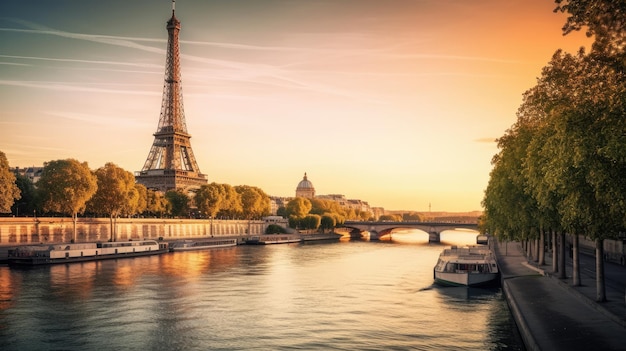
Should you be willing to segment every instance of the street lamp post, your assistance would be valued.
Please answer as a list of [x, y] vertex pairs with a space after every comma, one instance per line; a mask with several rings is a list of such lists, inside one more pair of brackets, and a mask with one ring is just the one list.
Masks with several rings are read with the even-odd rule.
[[33, 210], [33, 214], [35, 229], [35, 233], [38, 237], [39, 236], [38, 227], [37, 215], [36, 214], [36, 209]]

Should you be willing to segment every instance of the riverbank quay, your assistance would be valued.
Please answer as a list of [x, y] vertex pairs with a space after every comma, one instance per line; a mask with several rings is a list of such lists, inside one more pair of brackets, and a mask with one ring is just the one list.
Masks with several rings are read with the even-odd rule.
[[[546, 274], [547, 266], [538, 267], [529, 262], [519, 243], [515, 242], [493, 243], [501, 274], [502, 288], [527, 350], [626, 350], [626, 325], [614, 314], [620, 311], [611, 312], [586, 296], [583, 292], [576, 290], [551, 274]], [[595, 299], [595, 283], [590, 283]], [[622, 291], [621, 303], [624, 304], [624, 296]]]
[[[288, 242], [299, 243], [317, 243], [324, 242], [339, 241], [343, 236], [342, 234], [332, 233], [291, 233], [293, 234], [275, 235], [271, 235], [263, 234], [255, 236], [251, 236], [247, 234], [233, 235], [224, 235], [207, 237], [203, 236], [197, 237], [180, 237], [176, 239], [166, 238], [159, 238], [158, 241], [165, 243], [169, 246], [178, 241], [186, 240], [197, 241], [226, 240], [231, 239], [235, 240], [236, 245], [241, 245], [252, 244], [251, 238], [258, 242], [260, 239], [264, 244], [269, 243], [275, 244], [284, 243], [277, 238], [284, 236], [288, 236], [291, 240]], [[0, 264], [8, 264], [8, 251], [18, 247], [36, 245], [43, 245], [43, 243], [36, 244], [0, 245]], [[48, 241], [45, 245], [56, 245], [65, 243], [63, 242], [53, 243]]]

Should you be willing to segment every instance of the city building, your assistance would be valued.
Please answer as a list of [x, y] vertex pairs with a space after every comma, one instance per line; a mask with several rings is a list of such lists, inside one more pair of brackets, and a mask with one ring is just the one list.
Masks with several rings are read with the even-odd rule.
[[305, 171], [303, 179], [298, 183], [295, 194], [295, 197], [301, 197], [311, 199], [315, 198], [315, 189], [311, 181], [308, 180], [306, 172]]
[[[347, 199], [343, 194], [315, 195], [315, 189], [312, 183], [308, 178], [306, 172], [303, 178], [297, 185], [295, 196], [311, 199], [320, 199], [329, 200], [335, 202], [340, 206], [347, 209], [353, 209], [356, 213], [363, 212], [367, 212], [373, 214], [377, 219], [380, 214], [376, 214], [383, 212], [384, 214], [384, 209], [379, 207], [375, 213], [366, 201], [355, 199]], [[284, 205], [292, 199], [286, 198], [280, 198], [280, 200]], [[276, 209], [280, 207], [279, 201], [274, 200], [274, 205]], [[272, 208], [273, 213], [275, 214], [274, 208]], [[278, 197], [273, 199], [279, 199]]]
[[30, 179], [33, 184], [37, 183], [41, 176], [43, 171], [43, 167], [39, 167], [31, 166], [33, 167], [29, 167], [19, 168], [21, 167], [10, 168], [10, 171], [16, 175], [26, 176], [29, 180]]
[[272, 215], [276, 215], [279, 208], [282, 207], [286, 207], [287, 203], [294, 198], [288, 197], [284, 197], [270, 196], [270, 212]]

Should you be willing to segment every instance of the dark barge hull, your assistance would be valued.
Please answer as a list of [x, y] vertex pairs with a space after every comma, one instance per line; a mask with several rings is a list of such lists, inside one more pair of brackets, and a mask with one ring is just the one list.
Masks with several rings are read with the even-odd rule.
[[158, 249], [160, 250], [138, 252], [122, 253], [106, 255], [86, 256], [80, 257], [58, 258], [52, 259], [48, 257], [10, 257], [7, 259], [9, 266], [34, 266], [56, 264], [83, 262], [106, 260], [124, 258], [129, 258], [143, 256], [148, 256], [160, 254], [168, 252], [168, 249]]

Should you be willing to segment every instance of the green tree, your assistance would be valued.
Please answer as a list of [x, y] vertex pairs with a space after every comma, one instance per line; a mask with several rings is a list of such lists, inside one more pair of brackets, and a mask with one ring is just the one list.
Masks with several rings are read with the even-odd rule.
[[220, 211], [218, 213], [217, 217], [236, 218], [243, 212], [242, 204], [242, 200], [240, 195], [235, 189], [235, 188], [228, 184], [220, 184], [223, 189], [224, 199], [221, 205]]
[[76, 241], [76, 227], [77, 215], [84, 212], [86, 206], [86, 202], [94, 195], [97, 190], [97, 178], [91, 171], [86, 162], [82, 163], [74, 159], [68, 159], [64, 160], [57, 160], [48, 162], [43, 168], [42, 175], [37, 184], [38, 192], [41, 199], [44, 212], [58, 212], [72, 215], [73, 225], [73, 234], [72, 241]]
[[338, 204], [334, 201], [325, 199], [320, 199], [314, 198], [309, 200], [311, 203], [311, 208], [310, 213], [315, 214], [322, 215], [326, 213], [335, 213], [340, 212], [340, 208]]
[[148, 193], [147, 189], [144, 185], [139, 183], [135, 183], [135, 189], [137, 193], [137, 197], [136, 206], [132, 214], [140, 214], [145, 212], [147, 208], [148, 204]]
[[330, 214], [325, 214], [321, 216], [320, 223], [320, 227], [322, 231], [331, 230], [337, 225], [337, 222], [334, 216]]
[[588, 55], [582, 50], [575, 55], [557, 51], [538, 79], [537, 85], [525, 93], [524, 101], [518, 112], [518, 121], [499, 142], [500, 152], [494, 159], [494, 164], [484, 201], [486, 224], [493, 229], [513, 233], [531, 236], [535, 233], [558, 232], [559, 250], [553, 261], [558, 260], [559, 277], [565, 277], [565, 231], [573, 235], [573, 284], [580, 284], [578, 252], [578, 235], [583, 234], [596, 241], [597, 301], [605, 301], [603, 270], [603, 239], [616, 237], [626, 224], [626, 183], [622, 180], [626, 170], [626, 142], [624, 138], [626, 107], [626, 82], [624, 70], [609, 60], [599, 57], [599, 53]]
[[146, 202], [147, 202], [146, 212], [154, 216], [162, 217], [167, 210], [168, 203], [167, 200], [162, 192], [153, 190], [148, 188], [146, 196], [147, 198]]
[[21, 196], [20, 191], [16, 183], [16, 179], [14, 175], [10, 170], [8, 161], [5, 154], [0, 150], [0, 213], [7, 213], [11, 212], [11, 206], [13, 205], [15, 200], [19, 200]]
[[497, 141], [501, 152], [493, 159], [494, 169], [492, 176], [494, 183], [489, 183], [496, 192], [491, 192], [490, 197], [486, 202], [489, 213], [488, 217], [491, 221], [498, 220], [498, 224], [494, 229], [493, 234], [502, 236], [506, 239], [513, 239], [523, 241], [528, 252], [530, 247], [529, 242], [537, 240], [539, 235], [539, 224], [537, 220], [537, 205], [535, 199], [528, 191], [528, 181], [523, 171], [526, 163], [527, 148], [533, 135], [533, 127], [520, 117], [517, 123], [502, 137]]
[[238, 193], [241, 199], [242, 210], [241, 211], [243, 218], [248, 219], [261, 218], [270, 214], [271, 208], [269, 196], [263, 192], [260, 188], [252, 186], [241, 185], [235, 187], [236, 192]]
[[19, 190], [21, 195], [20, 199], [16, 200], [11, 208], [11, 212], [17, 216], [22, 215], [22, 216], [31, 214], [31, 215], [35, 213], [37, 204], [36, 191], [33, 183], [28, 177], [21, 175], [16, 175], [16, 184]]
[[293, 215], [290, 215], [288, 218], [288, 224], [290, 228], [293, 228], [298, 229], [300, 226], [300, 222], [301, 218], [299, 218]]
[[296, 197], [288, 202], [286, 206], [287, 213], [290, 217], [292, 216], [296, 218], [302, 218], [307, 215], [311, 211], [312, 205], [310, 200], [306, 198], [300, 197]]
[[563, 28], [564, 35], [586, 28], [586, 36], [595, 38], [592, 47], [593, 53], [601, 56], [605, 58], [623, 58], [624, 50], [626, 47], [626, 21], [623, 20], [626, 13], [626, 4], [624, 1], [606, 0], [554, 0], [558, 5], [555, 11], [566, 13], [568, 17]]
[[582, 233], [596, 241], [597, 300], [605, 301], [602, 255], [602, 240], [615, 235], [626, 226], [626, 186], [622, 175], [626, 172], [625, 107], [626, 100], [625, 73], [626, 23], [623, 19], [626, 8], [624, 1], [596, 0], [556, 0], [556, 11], [567, 13], [568, 18], [563, 29], [564, 34], [587, 27], [587, 36], [594, 36], [594, 41], [590, 55], [581, 49], [576, 56], [557, 51], [548, 65], [544, 68], [536, 86], [526, 92], [516, 125], [499, 141], [500, 153], [494, 157], [494, 165], [483, 203], [485, 210], [484, 227], [507, 233], [533, 233], [533, 227], [539, 226], [538, 233], [559, 232], [558, 270], [561, 277], [565, 275], [564, 232], [573, 233], [574, 261], [573, 285], [580, 284], [578, 258], [578, 234]]
[[402, 216], [398, 214], [385, 214], [387, 215], [382, 215], [379, 217], [379, 221], [386, 221], [401, 222], [402, 220]]
[[[322, 217], [327, 216], [334, 218], [334, 226], [338, 226], [343, 224], [347, 215], [349, 211], [342, 207], [336, 202], [332, 200], [315, 198], [309, 200], [311, 203], [311, 209], [308, 214], [316, 214], [322, 216]], [[371, 214], [367, 212], [359, 212], [357, 215], [359, 219], [365, 220], [370, 218]], [[322, 223], [321, 226], [325, 226]], [[329, 222], [325, 223], [328, 224]]]
[[265, 231], [265, 234], [281, 234], [286, 233], [286, 229], [281, 226], [276, 224], [269, 224]]
[[179, 218], [182, 217], [189, 217], [189, 204], [190, 200], [189, 196], [179, 189], [175, 190], [170, 190], [165, 193], [165, 198], [167, 199], [168, 207], [168, 211], [171, 216]]
[[117, 241], [116, 225], [115, 222], [118, 217], [126, 212], [132, 212], [132, 209], [137, 207], [138, 193], [135, 187], [135, 179], [133, 174], [112, 163], [106, 163], [105, 166], [99, 168], [94, 172], [97, 179], [97, 190], [87, 203], [87, 207], [88, 211], [99, 214], [108, 216], [110, 220], [110, 241]]
[[342, 215], [338, 213], [330, 213], [329, 215], [333, 217], [335, 220], [335, 226], [342, 226], [345, 222], [346, 218]]
[[[359, 219], [357, 213], [353, 208], [348, 208], [346, 212], [346, 218], [350, 220], [355, 220]], [[401, 216], [400, 219], [401, 221]]]
[[300, 219], [300, 227], [307, 230], [314, 230], [319, 228], [321, 222], [321, 218], [319, 215], [315, 214], [310, 214], [303, 217], [305, 218]]
[[194, 199], [196, 205], [199, 211], [206, 214], [208, 217], [215, 218], [218, 212], [221, 210], [225, 203], [226, 199], [226, 195], [225, 188], [220, 184], [213, 182], [212, 183], [203, 185], [198, 190]]
[[596, 241], [597, 301], [606, 301], [603, 277], [604, 268], [603, 255], [603, 240], [607, 238], [616, 238], [624, 227], [626, 214], [626, 186], [622, 176], [626, 173], [626, 142], [624, 133], [626, 126], [624, 119], [626, 112], [626, 78], [622, 69], [617, 70], [591, 55], [586, 55], [581, 51], [572, 64], [563, 68], [568, 77], [560, 92], [566, 101], [552, 117], [554, 132], [550, 137], [559, 157], [552, 159], [550, 165], [562, 171], [552, 180], [562, 197], [558, 208], [563, 227], [573, 234], [583, 233]]
[[370, 220], [372, 218], [372, 214], [370, 212], [366, 211], [358, 211], [357, 215], [359, 220], [366, 221]]
[[277, 210], [277, 216], [280, 216], [284, 218], [288, 218], [289, 216], [289, 215], [285, 206], [280, 206]]
[[424, 216], [416, 212], [410, 212], [408, 213], [403, 213], [402, 216], [403, 221], [416, 221], [420, 222], [424, 221]]
[[[626, 154], [624, 107], [625, 103], [626, 39], [625, 2], [608, 0], [556, 0], [557, 6], [556, 11], [567, 13], [568, 17], [563, 30], [564, 35], [587, 27], [587, 35], [594, 38], [590, 54], [586, 56], [580, 51], [573, 71], [565, 71], [565, 89], [557, 89], [572, 103], [562, 105], [563, 111], [559, 111], [555, 120], [555, 130], [560, 133], [554, 137], [573, 147], [569, 160], [565, 164], [570, 165], [568, 179], [583, 187], [566, 195], [560, 209], [566, 226], [582, 228], [596, 241], [596, 273], [597, 301], [606, 301], [604, 285], [603, 239], [615, 235], [616, 229], [621, 230], [626, 226], [626, 206], [623, 176]], [[574, 209], [566, 209], [568, 205], [578, 207]]]

